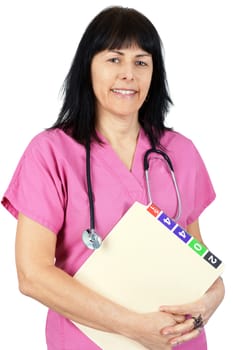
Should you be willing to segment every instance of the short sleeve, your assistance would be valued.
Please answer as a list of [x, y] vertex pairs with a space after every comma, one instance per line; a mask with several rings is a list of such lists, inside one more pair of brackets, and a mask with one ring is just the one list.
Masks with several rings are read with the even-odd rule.
[[192, 210], [188, 218], [187, 223], [189, 224], [193, 222], [198, 219], [201, 214], [206, 208], [206, 207], [210, 205], [215, 198], [216, 194], [206, 166], [199, 152], [193, 144], [193, 155], [192, 159], [193, 163], [190, 168], [193, 169], [193, 174], [189, 176], [193, 176], [193, 201]]
[[38, 142], [35, 140], [29, 144], [20, 160], [9, 185], [3, 197], [2, 202], [3, 206], [15, 217], [18, 217], [19, 212], [51, 230], [52, 231], [57, 234], [62, 228], [64, 220], [64, 214], [65, 202], [64, 189], [58, 163], [55, 154], [54, 150], [49, 143], [43, 142]]

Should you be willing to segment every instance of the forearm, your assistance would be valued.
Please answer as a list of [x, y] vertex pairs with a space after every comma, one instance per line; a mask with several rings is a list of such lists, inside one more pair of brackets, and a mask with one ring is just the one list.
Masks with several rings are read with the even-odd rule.
[[54, 265], [54, 260], [56, 248], [57, 238], [52, 231], [34, 221], [20, 213], [18, 219], [16, 239], [16, 264], [19, 282], [19, 287], [22, 293], [35, 299], [69, 319], [75, 322], [82, 323], [88, 326], [112, 332], [120, 333], [127, 332], [127, 325], [134, 321], [134, 313], [102, 297], [79, 283], [69, 275]]
[[225, 293], [225, 289], [223, 281], [221, 277], [219, 278], [218, 278], [208, 290], [205, 294], [203, 298], [204, 298], [206, 307], [204, 308], [207, 310], [206, 315], [206, 321], [208, 320], [218, 307], [221, 303], [224, 298]]
[[43, 304], [75, 322], [81, 323], [88, 326], [102, 330], [117, 333], [124, 335], [133, 337], [133, 330], [136, 317], [136, 313], [132, 312], [121, 306], [116, 304], [87, 288], [67, 274], [54, 266], [51, 266], [42, 268], [38, 271], [33, 271], [28, 278], [20, 276], [20, 289], [22, 293], [31, 297], [37, 300]]

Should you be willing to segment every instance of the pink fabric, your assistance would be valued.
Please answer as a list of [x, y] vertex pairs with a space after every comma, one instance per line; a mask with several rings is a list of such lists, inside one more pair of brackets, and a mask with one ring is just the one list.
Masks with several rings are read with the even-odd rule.
[[[56, 265], [73, 275], [93, 251], [84, 247], [81, 237], [83, 231], [89, 227], [89, 204], [87, 194], [85, 167], [85, 149], [62, 131], [58, 129], [50, 131], [44, 131], [34, 137], [26, 149], [18, 165], [8, 188], [2, 200], [2, 204], [17, 218], [18, 212], [22, 213], [53, 231], [58, 237], [56, 255]], [[96, 229], [104, 238], [126, 211], [136, 200], [144, 204], [148, 203], [143, 166], [143, 158], [145, 151], [150, 147], [147, 137], [141, 129], [133, 162], [132, 170], [129, 172], [103, 137], [104, 145], [93, 143], [91, 150], [91, 170], [94, 196]], [[197, 150], [191, 141], [177, 132], [166, 132], [162, 139], [162, 143], [171, 159], [173, 164], [182, 200], [182, 215], [178, 223], [184, 227], [196, 220], [202, 212], [216, 197], [209, 177], [204, 164]], [[70, 322], [49, 309], [46, 330], [48, 350], [73, 350], [82, 349], [95, 350], [99, 349]], [[174, 216], [176, 208], [176, 197], [170, 174], [165, 163], [152, 154], [150, 162], [150, 180], [153, 202], [162, 209], [170, 216]], [[193, 341], [176, 347], [177, 349], [206, 350], [205, 331]]]

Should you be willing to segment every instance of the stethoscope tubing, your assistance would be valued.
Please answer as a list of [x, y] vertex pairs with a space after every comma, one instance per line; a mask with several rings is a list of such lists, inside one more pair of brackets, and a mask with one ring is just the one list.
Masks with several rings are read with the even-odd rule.
[[[102, 240], [100, 236], [96, 233], [95, 228], [95, 218], [94, 203], [92, 186], [91, 175], [91, 161], [90, 146], [90, 142], [87, 142], [86, 147], [86, 168], [87, 190], [89, 203], [90, 217], [90, 228], [85, 230], [82, 237], [84, 244], [90, 249], [96, 249], [101, 246]], [[181, 202], [181, 198], [179, 190], [174, 172], [174, 169], [171, 161], [168, 155], [163, 151], [155, 148], [151, 148], [145, 152], [143, 161], [146, 183], [149, 203], [153, 203], [152, 199], [150, 186], [149, 175], [149, 157], [151, 153], [155, 153], [161, 155], [166, 162], [169, 168], [176, 193], [177, 197], [177, 210], [174, 219], [176, 222], [180, 218], [182, 210]]]
[[166, 162], [170, 171], [170, 172], [175, 189], [177, 198], [177, 209], [176, 214], [173, 219], [175, 220], [173, 221], [178, 221], [181, 215], [182, 211], [182, 206], [180, 193], [174, 171], [174, 168], [171, 160], [167, 154], [163, 151], [159, 149], [153, 148], [151, 148], [145, 152], [143, 163], [144, 163], [144, 169], [146, 181], [147, 191], [149, 202], [151, 203], [153, 202], [151, 193], [149, 177], [149, 157], [151, 153], [155, 153], [161, 155]]
[[152, 153], [160, 154], [168, 164], [170, 169], [174, 174], [174, 169], [171, 160], [167, 154], [163, 151], [155, 148], [150, 148], [152, 149], [148, 149], [145, 153], [144, 158], [143, 164], [144, 162], [144, 171], [148, 170], [149, 168], [149, 155]]
[[94, 204], [93, 194], [91, 177], [91, 173], [90, 154], [90, 142], [87, 142], [86, 147], [86, 169], [87, 185], [87, 189], [89, 202], [90, 218], [90, 230], [94, 230], [95, 226]]

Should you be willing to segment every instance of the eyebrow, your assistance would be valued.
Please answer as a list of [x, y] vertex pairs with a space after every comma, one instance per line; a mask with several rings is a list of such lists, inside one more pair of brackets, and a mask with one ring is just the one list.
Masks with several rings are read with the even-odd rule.
[[[151, 54], [144, 52], [142, 53], [138, 54], [134, 57], [151, 57]], [[124, 54], [124, 52], [117, 50], [111, 49], [113, 50], [109, 50], [109, 52], [115, 53], [120, 55], [123, 56]]]

